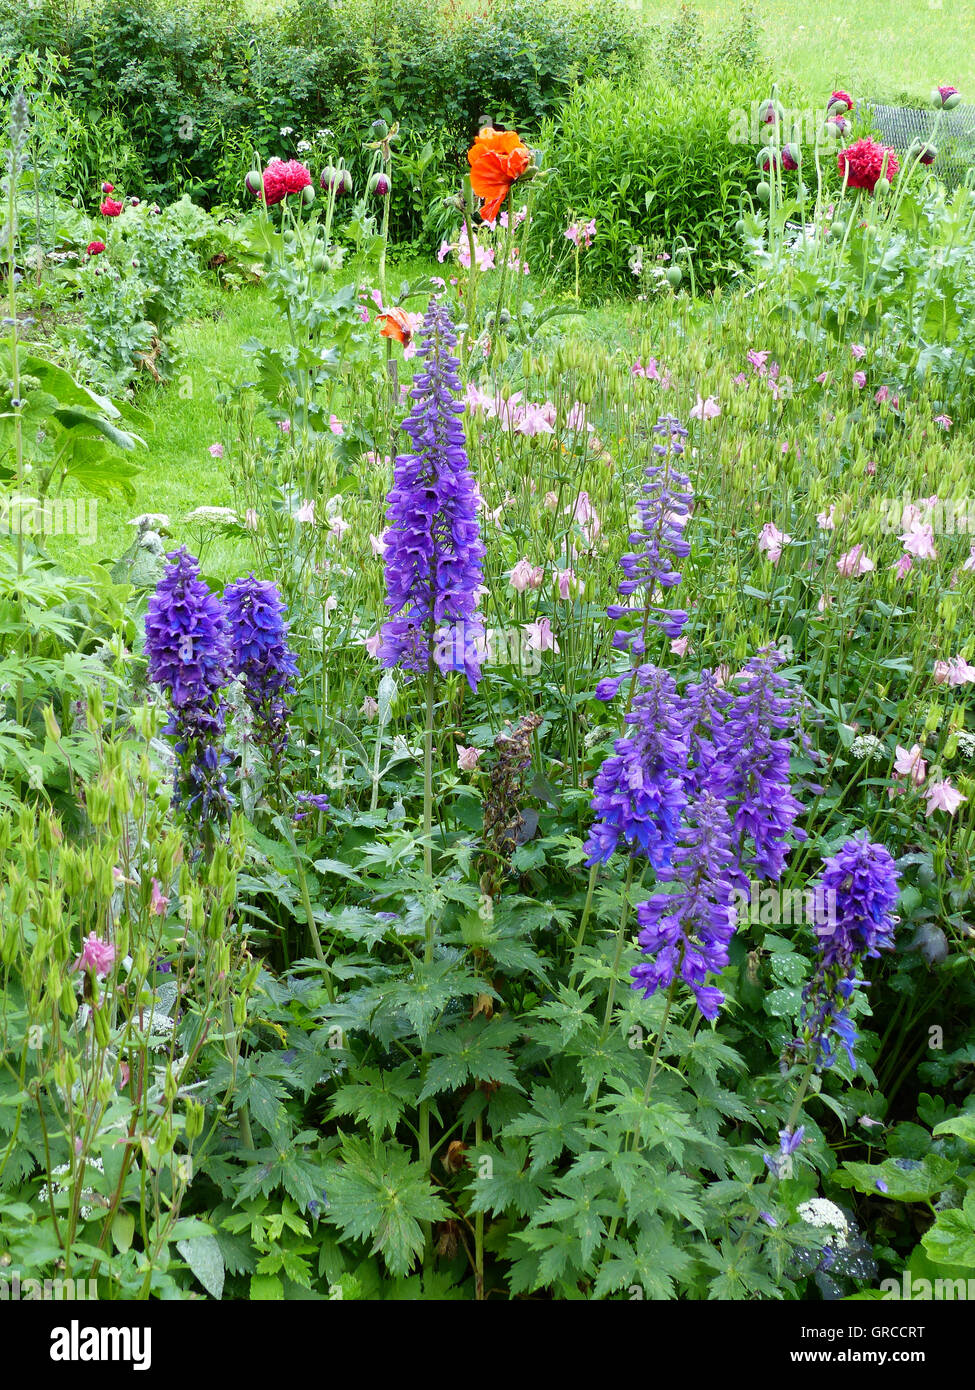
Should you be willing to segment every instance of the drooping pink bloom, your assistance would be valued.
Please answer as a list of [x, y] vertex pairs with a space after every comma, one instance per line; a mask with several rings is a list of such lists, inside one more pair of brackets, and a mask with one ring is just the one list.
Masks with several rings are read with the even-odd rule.
[[687, 653], [689, 644], [689, 639], [686, 635], [679, 638], [673, 639], [670, 644], [670, 652], [683, 658]]
[[378, 658], [379, 652], [383, 644], [382, 632], [380, 631], [365, 639], [364, 644], [367, 654], [374, 659]]
[[315, 520], [315, 504], [313, 500], [304, 499], [295, 513], [295, 518], [297, 522], [314, 524]]
[[948, 779], [930, 783], [924, 792], [927, 802], [925, 814], [926, 818], [931, 816], [937, 810], [943, 810], [949, 815], [953, 815], [967, 798], [956, 789]]
[[831, 503], [826, 511], [820, 512], [817, 516], [817, 524], [820, 529], [829, 531], [835, 529], [835, 521], [834, 516], [836, 503]]
[[517, 593], [522, 593], [529, 589], [536, 590], [541, 587], [544, 575], [543, 567], [534, 565], [524, 556], [513, 568], [509, 576], [509, 584]]
[[717, 398], [710, 396], [705, 399], [697, 393], [696, 403], [689, 413], [690, 417], [703, 421], [717, 417], [721, 414], [721, 408]]
[[915, 785], [920, 786], [926, 775], [926, 764], [922, 756], [922, 750], [920, 744], [915, 743], [909, 751], [897, 744], [895, 752], [894, 771], [899, 775], [909, 777]]
[[936, 559], [937, 553], [934, 544], [934, 537], [933, 528], [930, 523], [922, 523], [918, 521], [913, 521], [908, 529], [899, 537], [904, 547], [904, 551], [920, 559]]
[[527, 649], [537, 651], [541, 653], [547, 650], [552, 650], [556, 654], [560, 650], [559, 645], [552, 631], [549, 617], [542, 617], [537, 621], [523, 626], [522, 630], [525, 634]]
[[951, 429], [953, 422], [952, 418], [946, 414], [942, 414], [934, 417], [934, 423], [939, 425], [943, 430], [947, 431]]
[[554, 424], [555, 410], [549, 401], [541, 405], [529, 402], [525, 406], [520, 419], [515, 427], [515, 433], [528, 437], [534, 437], [541, 433], [554, 434]]
[[482, 750], [475, 747], [469, 747], [462, 745], [458, 745], [458, 752], [457, 763], [459, 770], [467, 772], [476, 770], [481, 756]]
[[224, 446], [220, 443], [213, 443], [208, 447], [208, 451], [211, 456], [215, 458], [220, 458], [224, 457]]
[[947, 664], [946, 679], [949, 686], [955, 687], [970, 683], [975, 683], [975, 667], [968, 663], [961, 655], [950, 658]]
[[83, 971], [92, 971], [96, 976], [105, 977], [111, 970], [116, 958], [116, 949], [113, 944], [102, 940], [93, 932], [83, 941], [81, 953], [75, 962], [73, 969]]
[[857, 371], [853, 373], [852, 378], [853, 383], [858, 389], [862, 389], [866, 384], [866, 374], [862, 371]]
[[781, 556], [784, 546], [791, 543], [792, 537], [780, 531], [773, 522], [768, 522], [763, 527], [758, 539], [758, 547], [761, 552], [766, 552], [770, 561], [773, 565], [777, 563]]
[[151, 910], [154, 915], [159, 916], [165, 915], [169, 905], [170, 898], [163, 894], [159, 880], [153, 877], [151, 884]]
[[846, 577], [858, 576], [873, 570], [875, 566], [873, 561], [865, 553], [862, 544], [857, 544], [837, 560], [837, 569], [841, 576]]
[[910, 554], [904, 553], [899, 559], [893, 567], [895, 569], [897, 580], [903, 580], [911, 570], [914, 562], [913, 558]]

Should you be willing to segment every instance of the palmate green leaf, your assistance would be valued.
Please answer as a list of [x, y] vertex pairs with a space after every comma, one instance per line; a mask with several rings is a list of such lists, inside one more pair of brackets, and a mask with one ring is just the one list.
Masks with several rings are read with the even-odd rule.
[[528, 1146], [516, 1143], [502, 1150], [486, 1144], [476, 1155], [470, 1209], [475, 1212], [482, 1211], [497, 1215], [509, 1211], [521, 1217], [532, 1217], [544, 1199], [542, 1182], [550, 1177], [552, 1170], [548, 1168], [537, 1174], [530, 1172], [526, 1165]]
[[955, 1265], [970, 1269], [975, 1267], [975, 1189], [969, 1189], [961, 1210], [955, 1209], [940, 1212], [935, 1223], [923, 1236], [921, 1244], [930, 1259], [937, 1265]]
[[586, 1122], [589, 1112], [579, 1096], [563, 1097], [549, 1087], [539, 1086], [532, 1091], [532, 1110], [520, 1115], [505, 1127], [505, 1135], [528, 1138], [531, 1157], [531, 1173], [558, 1159], [567, 1147], [575, 1155], [586, 1145]]
[[350, 1136], [343, 1144], [340, 1163], [330, 1166], [328, 1178], [329, 1205], [324, 1218], [339, 1228], [347, 1238], [371, 1241], [370, 1253], [382, 1255], [387, 1268], [393, 1276], [403, 1276], [409, 1272], [423, 1248], [423, 1232], [419, 1222], [445, 1220], [451, 1211], [432, 1189], [428, 1173], [420, 1164], [412, 1161], [407, 1150], [396, 1144], [383, 1145], [375, 1153], [364, 1143]]
[[481, 1015], [471, 1020], [465, 1020], [451, 1031], [442, 1031], [432, 1039], [429, 1045], [431, 1058], [419, 1099], [424, 1100], [442, 1091], [459, 1089], [469, 1080], [476, 1082], [499, 1082], [522, 1090], [514, 1065], [504, 1049], [515, 1039], [519, 1031], [518, 1025], [507, 1016], [488, 1021]]
[[[691, 1255], [674, 1244], [671, 1228], [661, 1221], [652, 1218], [640, 1232], [634, 1244], [619, 1237], [609, 1244], [609, 1256], [599, 1269], [594, 1289], [595, 1297], [600, 1298], [624, 1288], [629, 1291], [641, 1290], [643, 1297], [656, 1300], [669, 1300], [676, 1296], [675, 1281], [688, 1271], [693, 1263]], [[630, 1291], [630, 1297], [640, 1296]]]
[[330, 1111], [330, 1118], [352, 1117], [366, 1124], [375, 1137], [380, 1138], [388, 1131], [394, 1131], [400, 1120], [407, 1105], [415, 1104], [417, 1100], [417, 1081], [410, 1073], [414, 1070], [413, 1063], [409, 1062], [391, 1072], [365, 1067], [358, 1069], [356, 1081], [339, 1087], [333, 1096]]

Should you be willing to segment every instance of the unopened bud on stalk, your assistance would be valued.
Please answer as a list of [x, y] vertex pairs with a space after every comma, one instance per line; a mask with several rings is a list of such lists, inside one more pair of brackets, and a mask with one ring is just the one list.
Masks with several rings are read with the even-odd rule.
[[385, 197], [390, 193], [391, 187], [391, 181], [388, 175], [383, 172], [376, 172], [372, 176], [369, 182], [369, 192], [381, 198]]

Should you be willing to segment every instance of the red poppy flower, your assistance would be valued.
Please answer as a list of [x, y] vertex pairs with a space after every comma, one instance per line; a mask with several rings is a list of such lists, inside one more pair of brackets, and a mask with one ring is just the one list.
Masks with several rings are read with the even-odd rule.
[[110, 217], [117, 217], [122, 213], [124, 205], [121, 201], [117, 201], [107, 196], [100, 205], [100, 211], [103, 216]]
[[413, 324], [409, 315], [400, 308], [392, 308], [377, 316], [383, 326], [380, 330], [381, 335], [395, 340], [404, 346], [408, 346], [414, 334]]
[[86, 253], [90, 256], [97, 255], [103, 253], [106, 249], [105, 243], [100, 240], [93, 240], [86, 246]]
[[[262, 175], [262, 185], [251, 189], [259, 199], [263, 190], [263, 197], [267, 206], [273, 206], [291, 194], [299, 193], [312, 182], [309, 170], [297, 160], [283, 161], [278, 157], [272, 157]], [[248, 176], [248, 187], [252, 186]]]
[[855, 142], [840, 152], [837, 161], [838, 172], [846, 181], [847, 187], [873, 191], [882, 173], [890, 183], [899, 171], [899, 163], [893, 150], [869, 138], [865, 138]]
[[531, 163], [531, 154], [514, 131], [499, 131], [486, 127], [480, 133], [468, 153], [468, 158], [471, 169], [471, 183], [474, 193], [483, 200], [481, 215], [484, 221], [494, 221], [512, 185], [525, 174]]

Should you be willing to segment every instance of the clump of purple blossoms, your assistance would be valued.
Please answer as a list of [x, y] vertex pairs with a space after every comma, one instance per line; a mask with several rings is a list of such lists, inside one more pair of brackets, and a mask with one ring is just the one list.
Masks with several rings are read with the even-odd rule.
[[830, 904], [828, 917], [815, 927], [820, 957], [814, 976], [804, 990], [800, 1037], [796, 1045], [818, 1069], [828, 1068], [836, 1061], [836, 1043], [842, 1046], [854, 1071], [856, 1031], [849, 1013], [849, 1001], [860, 983], [859, 968], [864, 959], [879, 958], [881, 950], [893, 949], [896, 920], [893, 912], [898, 896], [898, 875], [893, 858], [884, 846], [871, 842], [865, 834], [847, 841], [839, 852], [825, 860], [816, 900]]
[[646, 997], [681, 980], [691, 988], [702, 1016], [713, 1021], [725, 999], [720, 989], [706, 983], [708, 974], [719, 974], [728, 963], [728, 948], [737, 923], [730, 872], [734, 860], [730, 839], [731, 827], [724, 803], [706, 791], [686, 818], [671, 864], [658, 868], [658, 881], [677, 884], [677, 891], [658, 893], [639, 905], [637, 914], [640, 925], [639, 944], [652, 958], [635, 966], [631, 971], [634, 987]]
[[589, 865], [610, 859], [621, 839], [633, 849], [641, 849], [656, 868], [668, 863], [686, 801], [682, 778], [687, 762], [687, 739], [675, 683], [669, 672], [647, 664], [636, 671], [640, 689], [624, 719], [634, 732], [615, 741], [613, 754], [605, 760], [595, 780], [591, 806], [596, 815], [586, 846]]
[[294, 693], [298, 670], [295, 656], [288, 644], [288, 628], [284, 618], [285, 606], [276, 585], [271, 581], [259, 581], [252, 574], [227, 586], [224, 597], [230, 632], [233, 671], [242, 678], [245, 696], [254, 716], [255, 736], [271, 760], [278, 761], [284, 753], [288, 737], [287, 723], [290, 713], [288, 697]]
[[413, 442], [414, 452], [396, 457], [393, 486], [388, 497], [385, 568], [389, 620], [384, 624], [379, 655], [383, 664], [426, 673], [434, 662], [441, 671], [463, 671], [474, 690], [480, 677], [479, 649], [483, 643], [483, 627], [476, 615], [477, 592], [481, 583], [484, 551], [477, 514], [479, 497], [467, 457], [464, 430], [459, 418], [466, 408], [460, 401], [459, 359], [450, 352], [457, 340], [447, 307], [433, 299], [423, 324], [421, 353], [426, 366], [415, 375], [411, 395], [414, 407], [402, 426]]
[[[791, 792], [790, 774], [791, 738], [774, 735], [797, 730], [799, 719], [794, 686], [775, 670], [784, 658], [769, 647], [748, 661], [736, 682], [735, 692], [724, 709], [724, 720], [715, 739], [714, 770], [726, 802], [734, 805], [732, 820], [739, 847], [750, 837], [756, 851], [749, 862], [763, 875], [776, 882], [781, 876], [788, 853], [787, 838], [791, 831], [800, 840], [805, 834], [793, 825], [803, 806]], [[747, 886], [747, 879], [739, 865], [738, 880]]]
[[191, 813], [201, 821], [226, 816], [230, 804], [222, 769], [225, 711], [219, 694], [230, 678], [230, 647], [225, 610], [220, 600], [200, 578], [197, 562], [183, 547], [166, 556], [170, 562], [148, 605], [145, 627], [149, 677], [164, 689], [172, 707], [165, 733], [174, 740], [177, 759], [174, 796], [187, 814]]
[[[621, 596], [629, 598], [642, 589], [646, 591], [642, 606], [610, 605], [606, 612], [613, 621], [638, 620], [638, 628], [618, 627], [612, 640], [615, 649], [628, 651], [637, 662], [643, 658], [649, 627], [661, 628], [671, 640], [679, 638], [689, 616], [685, 610], [661, 608], [653, 601], [655, 588], [670, 589], [682, 582], [674, 563], [690, 554], [690, 547], [683, 534], [690, 513], [693, 496], [689, 478], [673, 466], [673, 457], [682, 455], [688, 432], [673, 415], [660, 416], [652, 433], [666, 437], [666, 442], [653, 444], [654, 453], [666, 462], [648, 465], [638, 510], [641, 529], [630, 534], [629, 541], [634, 550], [623, 555], [619, 563], [625, 576], [617, 588]], [[600, 681], [596, 689], [596, 697], [608, 702], [633, 672]]]
[[789, 1175], [791, 1166], [791, 1159], [804, 1140], [805, 1131], [804, 1126], [799, 1126], [794, 1132], [789, 1126], [779, 1131], [779, 1149], [777, 1155], [763, 1154], [764, 1161], [770, 1172], [777, 1178], [782, 1178]]

